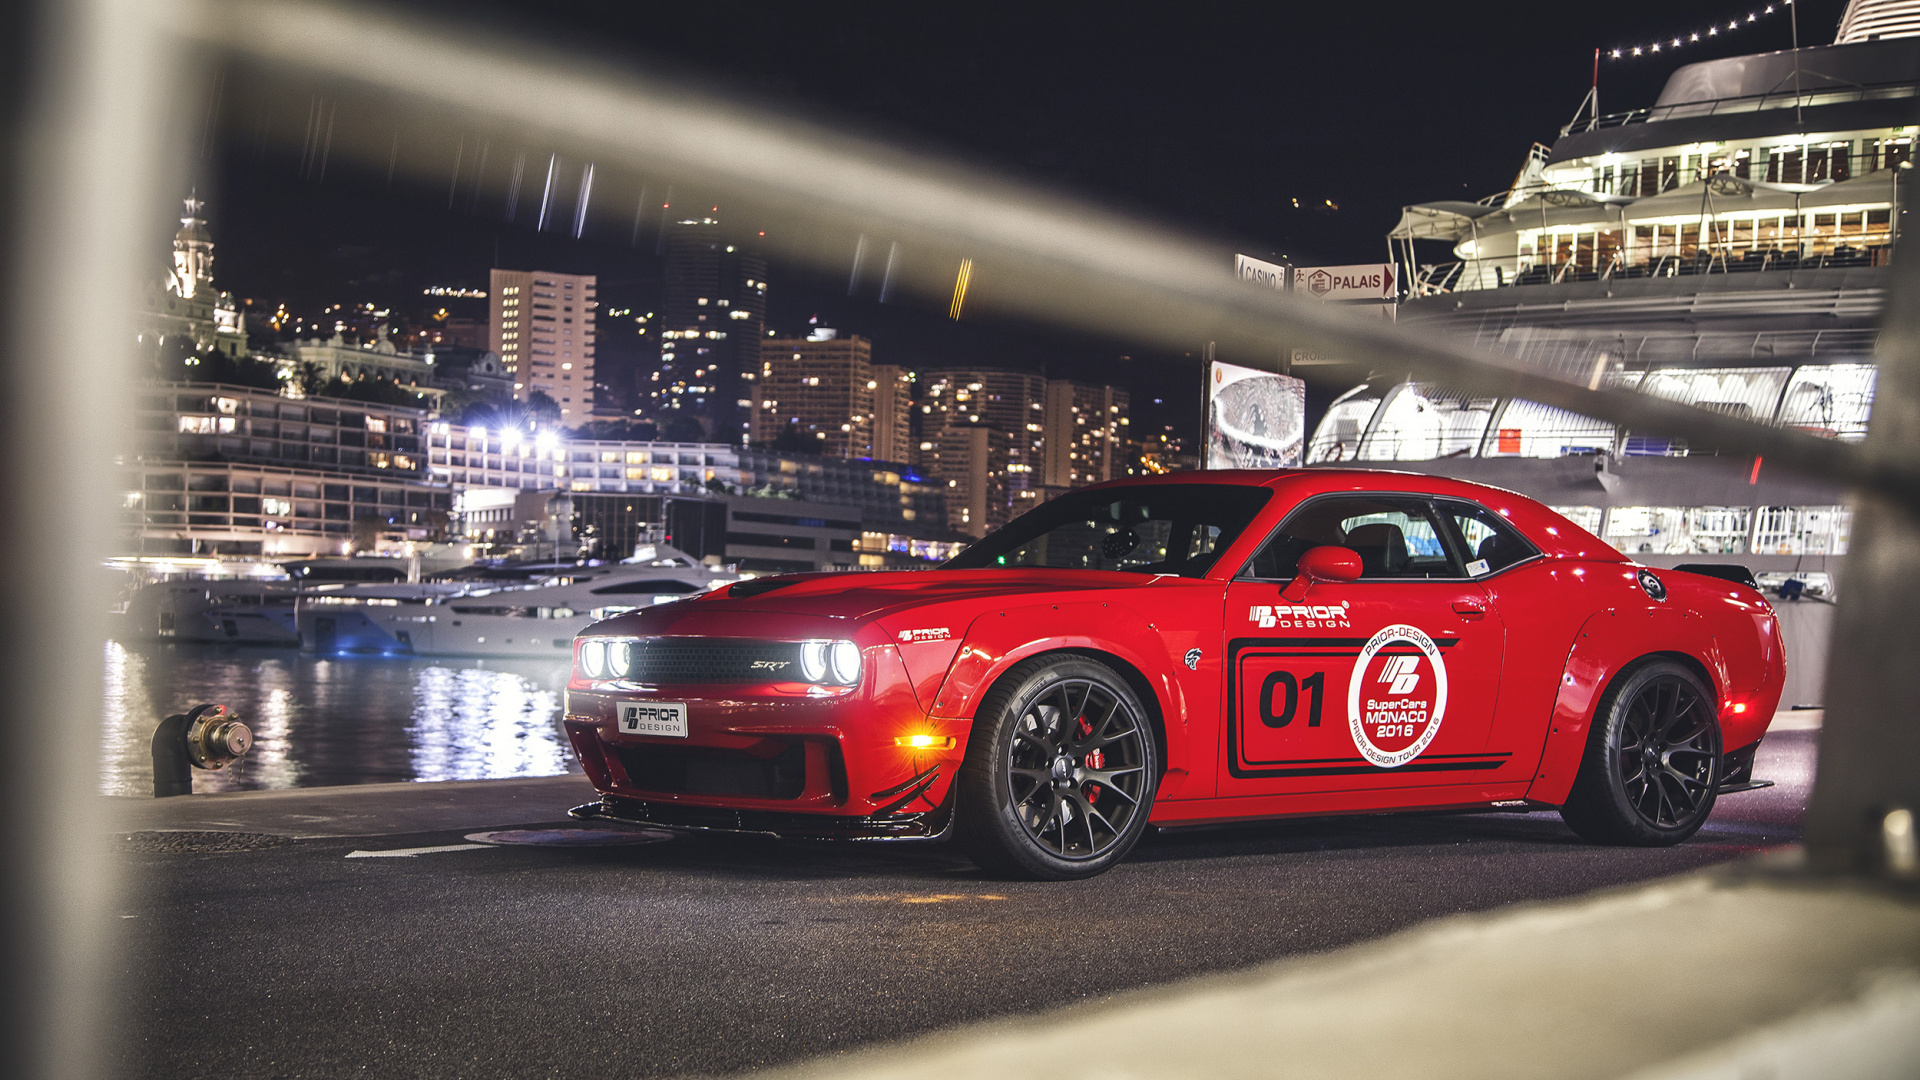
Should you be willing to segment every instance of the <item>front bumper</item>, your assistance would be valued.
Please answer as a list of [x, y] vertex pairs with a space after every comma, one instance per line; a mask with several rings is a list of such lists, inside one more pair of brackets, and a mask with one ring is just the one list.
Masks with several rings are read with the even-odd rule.
[[953, 826], [952, 800], [934, 809], [920, 812], [883, 815], [851, 816], [734, 809], [666, 803], [606, 796], [599, 802], [573, 807], [568, 814], [575, 819], [654, 827], [683, 832], [710, 832], [769, 836], [778, 838], [853, 841], [932, 841], [947, 838]]
[[[964, 756], [969, 721], [927, 717], [902, 679], [880, 678], [865, 691], [813, 696], [748, 685], [682, 685], [669, 688], [596, 686], [569, 688], [563, 725], [571, 746], [602, 800], [574, 814], [673, 828], [851, 839], [931, 839], [943, 833], [946, 818], [939, 816]], [[689, 725], [685, 738], [622, 733], [615, 718], [623, 701], [669, 700], [687, 704]], [[923, 736], [935, 745], [911, 745]]]

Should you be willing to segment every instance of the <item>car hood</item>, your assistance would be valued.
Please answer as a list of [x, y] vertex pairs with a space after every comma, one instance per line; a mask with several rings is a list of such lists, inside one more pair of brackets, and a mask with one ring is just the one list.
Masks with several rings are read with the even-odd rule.
[[[821, 616], [850, 619], [873, 618], [926, 605], [1001, 597], [1033, 598], [1037, 594], [1054, 594], [1143, 588], [1163, 579], [1158, 575], [1054, 569], [983, 569], [797, 575], [744, 582], [702, 597], [696, 604], [714, 610]], [[737, 588], [747, 596], [730, 595]]]

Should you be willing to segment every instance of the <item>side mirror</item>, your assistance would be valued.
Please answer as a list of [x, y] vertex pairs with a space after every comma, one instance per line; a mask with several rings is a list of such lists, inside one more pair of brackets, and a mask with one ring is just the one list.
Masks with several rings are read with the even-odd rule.
[[1299, 559], [1296, 577], [1282, 590], [1281, 598], [1295, 603], [1304, 598], [1311, 584], [1318, 582], [1350, 582], [1362, 577], [1363, 565], [1358, 554], [1350, 548], [1325, 545], [1309, 549]]

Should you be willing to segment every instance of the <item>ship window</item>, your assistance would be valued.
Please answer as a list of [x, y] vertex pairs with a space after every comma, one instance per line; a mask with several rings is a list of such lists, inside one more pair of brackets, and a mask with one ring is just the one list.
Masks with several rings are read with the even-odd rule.
[[1873, 364], [1806, 365], [1795, 371], [1782, 397], [1778, 423], [1825, 437], [1852, 441], [1864, 438], [1873, 400], [1876, 370]]
[[1467, 456], [1477, 452], [1498, 399], [1454, 394], [1426, 384], [1411, 383], [1402, 385], [1392, 397], [1358, 455], [1363, 461], [1424, 460]]
[[1331, 406], [1315, 431], [1307, 450], [1307, 463], [1321, 463], [1353, 460], [1357, 458], [1362, 435], [1381, 401], [1382, 391], [1363, 384], [1339, 398]]
[[1604, 451], [1611, 447], [1615, 434], [1613, 426], [1603, 421], [1533, 402], [1516, 399], [1508, 403], [1497, 421], [1485, 449], [1485, 456], [1551, 458]]

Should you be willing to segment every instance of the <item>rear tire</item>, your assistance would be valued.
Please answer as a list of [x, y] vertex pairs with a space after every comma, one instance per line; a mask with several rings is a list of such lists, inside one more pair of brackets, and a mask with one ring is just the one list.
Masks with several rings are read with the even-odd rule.
[[1637, 846], [1667, 846], [1686, 840], [1702, 826], [1714, 806], [1723, 767], [1714, 693], [1692, 670], [1674, 661], [1657, 660], [1632, 668], [1618, 677], [1602, 697], [1581, 767], [1560, 815], [1582, 837], [1600, 843]]
[[1160, 774], [1159, 752], [1142, 703], [1124, 679], [1103, 664], [1079, 656], [1038, 657], [1015, 666], [991, 688], [979, 708], [959, 779], [957, 840], [979, 866], [995, 874], [1042, 880], [1062, 880], [1095, 876], [1123, 859], [1144, 832]]

